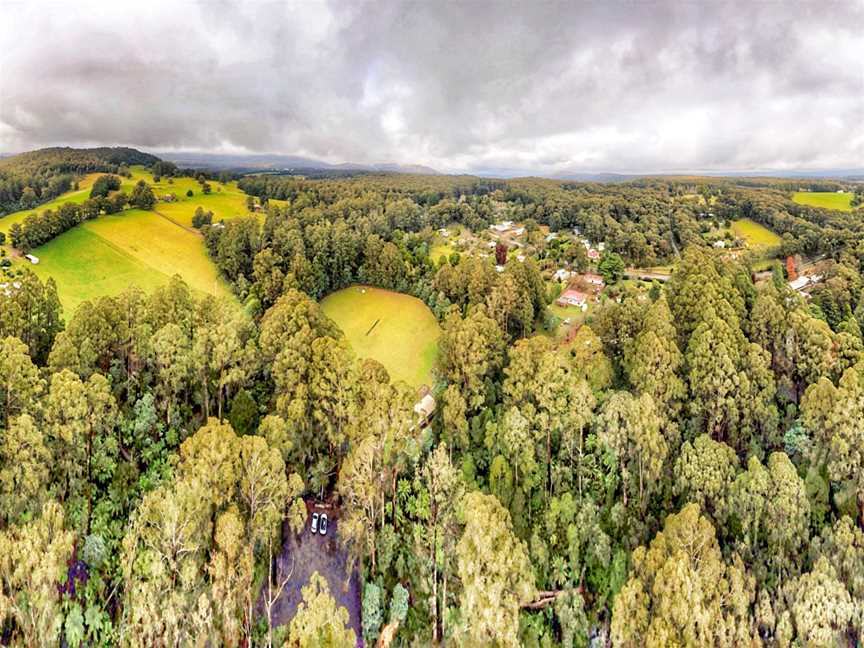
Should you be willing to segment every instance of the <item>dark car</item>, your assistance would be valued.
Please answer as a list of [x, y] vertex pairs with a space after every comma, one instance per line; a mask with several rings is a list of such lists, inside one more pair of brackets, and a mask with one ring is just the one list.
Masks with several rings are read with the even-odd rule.
[[328, 518], [326, 513], [321, 515], [320, 519], [320, 523], [319, 527], [321, 535], [326, 535], [328, 522]]

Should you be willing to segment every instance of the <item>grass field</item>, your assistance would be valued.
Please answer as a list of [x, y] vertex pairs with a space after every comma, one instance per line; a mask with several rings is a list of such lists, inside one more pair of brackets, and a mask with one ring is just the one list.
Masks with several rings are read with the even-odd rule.
[[[223, 185], [213, 181], [213, 194], [204, 195], [194, 178], [178, 178], [169, 183], [166, 178], [153, 185], [153, 176], [143, 168], [132, 167], [132, 179], [124, 179], [120, 189], [129, 193], [140, 178], [152, 184], [157, 197], [170, 192], [178, 195], [177, 203], [156, 202], [155, 211], [129, 210], [87, 221], [33, 251], [41, 262], [34, 266], [19, 258], [14, 264], [30, 267], [42, 279], [55, 278], [66, 318], [84, 301], [104, 295], [117, 294], [131, 284], [148, 291], [164, 284], [175, 274], [180, 274], [196, 293], [230, 297], [230, 291], [205, 252], [202, 236], [191, 228], [191, 219], [197, 205], [213, 211], [216, 220], [247, 213], [245, 203], [246, 195], [232, 183]], [[0, 231], [4, 231], [30, 214], [71, 202], [82, 202], [89, 197], [90, 186], [100, 174], [89, 174], [80, 184], [81, 189], [66, 194], [33, 210], [15, 213], [0, 219]], [[192, 197], [185, 197], [189, 188], [195, 193]]]
[[327, 296], [321, 303], [322, 310], [341, 328], [358, 358], [372, 358], [382, 363], [393, 380], [401, 380], [414, 387], [432, 384], [432, 369], [438, 352], [437, 341], [441, 332], [437, 321], [427, 306], [421, 301], [408, 295], [380, 289], [361, 286], [353, 286]]
[[220, 296], [230, 296], [230, 292], [204, 250], [200, 236], [184, 229], [151, 212], [130, 210], [86, 222], [33, 251], [41, 261], [33, 267], [24, 261], [16, 262], [31, 268], [42, 280], [54, 277], [66, 317], [70, 316], [83, 301], [106, 295], [117, 294], [130, 285], [136, 285], [147, 291], [167, 283], [173, 274], [180, 274], [193, 290], [200, 294], [208, 293]]
[[751, 248], [764, 248], [779, 245], [782, 241], [781, 237], [774, 232], [758, 223], [749, 219], [740, 219], [732, 222], [731, 227], [732, 232], [738, 237], [743, 238]]
[[833, 192], [795, 192], [793, 195], [793, 201], [800, 204], [823, 208], [845, 211], [852, 211], [851, 201], [854, 195], [850, 192], [839, 193]]

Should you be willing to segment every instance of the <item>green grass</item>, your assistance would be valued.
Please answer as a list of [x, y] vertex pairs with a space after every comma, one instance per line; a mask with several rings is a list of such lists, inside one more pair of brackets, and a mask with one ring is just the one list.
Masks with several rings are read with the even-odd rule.
[[113, 295], [134, 284], [146, 291], [167, 283], [172, 275], [179, 273], [196, 293], [229, 297], [230, 292], [206, 254], [200, 235], [188, 231], [154, 213], [137, 210], [129, 210], [119, 214], [104, 216], [76, 227], [33, 251], [41, 262], [34, 266], [22, 260], [16, 260], [15, 264], [30, 267], [42, 280], [54, 277], [66, 317], [70, 316], [82, 302], [104, 295]]
[[40, 264], [33, 266], [20, 260], [16, 264], [31, 268], [44, 282], [51, 276], [55, 280], [65, 316], [67, 320], [84, 300], [91, 300], [100, 296], [116, 294], [133, 284], [147, 291], [168, 282], [169, 276], [151, 267], [112, 245], [85, 227], [77, 227], [44, 245], [34, 252], [40, 259]]
[[843, 211], [852, 211], [851, 201], [854, 195], [850, 192], [838, 193], [834, 192], [795, 192], [792, 198], [794, 202], [804, 205]]
[[412, 386], [433, 385], [432, 369], [438, 353], [437, 341], [441, 332], [437, 321], [427, 306], [421, 301], [408, 295], [364, 286], [353, 286], [327, 296], [321, 303], [322, 310], [341, 328], [355, 353], [359, 357], [376, 359], [385, 367], [393, 380], [401, 380]]
[[[140, 167], [132, 167], [132, 179], [123, 179], [121, 190], [129, 192], [141, 178], [152, 184], [157, 197], [170, 192], [179, 196], [176, 203], [157, 202], [155, 211], [130, 210], [85, 222], [33, 251], [41, 262], [34, 266], [21, 259], [16, 259], [13, 264], [29, 266], [42, 280], [54, 277], [66, 318], [83, 302], [100, 296], [117, 294], [130, 285], [136, 285], [147, 291], [168, 282], [172, 275], [179, 274], [196, 293], [230, 297], [230, 292], [206, 253], [201, 235], [191, 228], [191, 219], [198, 204], [213, 211], [217, 220], [246, 213], [245, 194], [232, 183], [224, 185], [212, 181], [213, 193], [205, 196], [194, 178], [175, 178], [169, 185], [167, 177], [154, 185], [152, 174]], [[80, 182], [80, 190], [70, 192], [33, 210], [17, 212], [0, 220], [0, 231], [6, 231], [15, 222], [20, 222], [30, 214], [59, 206], [67, 202], [82, 202], [89, 197], [90, 186], [101, 173], [90, 174]], [[192, 197], [185, 197], [189, 188], [195, 193]]]
[[780, 244], [782, 241], [781, 237], [774, 232], [750, 219], [741, 219], [732, 222], [731, 229], [734, 235], [743, 239], [747, 242], [748, 246], [752, 248], [759, 248], [772, 247]]
[[451, 254], [455, 251], [449, 244], [436, 244], [432, 246], [430, 251], [429, 256], [432, 261], [437, 263], [439, 259], [443, 256], [449, 258]]

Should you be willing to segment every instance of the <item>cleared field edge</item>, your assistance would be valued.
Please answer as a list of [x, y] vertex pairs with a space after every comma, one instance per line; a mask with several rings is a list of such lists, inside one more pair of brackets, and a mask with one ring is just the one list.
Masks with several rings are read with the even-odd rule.
[[851, 200], [854, 194], [847, 192], [842, 193], [830, 192], [794, 192], [792, 195], [793, 202], [803, 205], [831, 209], [841, 211], [852, 212]]

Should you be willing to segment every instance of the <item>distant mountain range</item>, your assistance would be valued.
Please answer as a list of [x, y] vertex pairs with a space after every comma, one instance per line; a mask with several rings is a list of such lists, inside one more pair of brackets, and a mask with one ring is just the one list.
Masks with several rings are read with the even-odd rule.
[[183, 152], [158, 152], [159, 157], [172, 162], [182, 167], [242, 170], [302, 171], [307, 170], [323, 170], [353, 172], [379, 172], [439, 175], [438, 171], [430, 167], [421, 165], [406, 165], [394, 163], [361, 164], [353, 163], [332, 164], [321, 160], [299, 156], [264, 154], [218, 154]]

